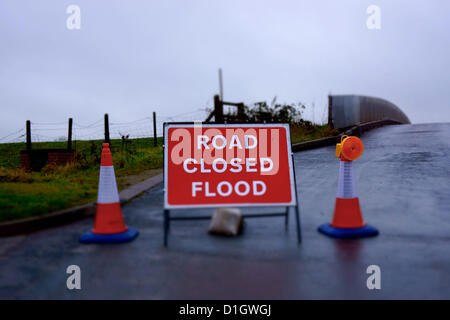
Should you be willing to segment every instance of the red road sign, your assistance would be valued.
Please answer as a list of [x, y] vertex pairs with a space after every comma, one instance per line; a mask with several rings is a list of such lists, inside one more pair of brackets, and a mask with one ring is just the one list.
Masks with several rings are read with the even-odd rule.
[[164, 164], [165, 208], [202, 207], [241, 206], [294, 206], [296, 202], [289, 125], [285, 124], [206, 124], [198, 123], [184, 124], [166, 123], [164, 129]]

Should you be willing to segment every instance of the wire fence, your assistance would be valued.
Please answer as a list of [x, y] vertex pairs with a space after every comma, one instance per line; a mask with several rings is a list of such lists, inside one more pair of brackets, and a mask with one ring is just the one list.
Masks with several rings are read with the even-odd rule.
[[[153, 147], [154, 128], [152, 115], [136, 120], [124, 122], [116, 120], [113, 114], [109, 119], [108, 124], [111, 147], [117, 150], [122, 150], [125, 148], [127, 151], [134, 152], [139, 149]], [[68, 140], [69, 134], [69, 121], [53, 122], [42, 122], [44, 123], [30, 121], [31, 150], [48, 149], [59, 149], [68, 148], [69, 144]], [[80, 123], [74, 118], [72, 124], [72, 136], [71, 148], [75, 151], [82, 151], [86, 149], [98, 147], [99, 142], [105, 140], [105, 119], [101, 118], [89, 123]], [[0, 166], [13, 168], [20, 166], [20, 151], [27, 149], [27, 132], [25, 124], [24, 127], [8, 134], [4, 136], [0, 137]], [[166, 116], [156, 114], [156, 135], [159, 140], [163, 135], [163, 126], [164, 122], [180, 122], [203, 121], [206, 119], [210, 111], [205, 108], [200, 108], [195, 110], [174, 115]]]
[[[153, 117], [149, 116], [137, 120], [126, 122], [120, 122], [110, 121], [109, 125], [110, 139], [122, 139], [125, 135], [130, 139], [153, 137]], [[41, 123], [31, 122], [31, 139], [32, 143], [47, 142], [62, 142], [67, 141], [68, 133], [68, 122], [64, 122], [46, 123]], [[104, 119], [100, 118], [93, 122], [88, 124], [82, 124], [74, 120], [72, 130], [73, 140], [102, 140], [105, 136], [105, 128]], [[162, 137], [163, 133], [163, 122], [181, 122], [204, 121], [208, 115], [210, 111], [206, 109], [197, 109], [197, 110], [170, 116], [156, 116], [156, 129], [157, 137]], [[26, 142], [26, 128], [24, 127], [0, 138], [0, 144], [17, 143]]]

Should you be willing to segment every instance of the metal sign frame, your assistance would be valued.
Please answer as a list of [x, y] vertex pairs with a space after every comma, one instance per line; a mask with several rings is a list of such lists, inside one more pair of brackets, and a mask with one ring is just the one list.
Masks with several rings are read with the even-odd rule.
[[[193, 220], [207, 220], [211, 218], [211, 215], [203, 216], [171, 216], [170, 211], [194, 208], [206, 208], [235, 207], [239, 208], [244, 207], [272, 206], [285, 208], [285, 212], [280, 212], [256, 214], [242, 214], [243, 218], [281, 217], [285, 217], [285, 229], [288, 230], [289, 220], [289, 212], [291, 207], [295, 208], [296, 227], [298, 244], [302, 238], [301, 233], [300, 212], [295, 170], [294, 165], [293, 153], [291, 149], [290, 128], [289, 124], [285, 123], [273, 123], [269, 124], [263, 123], [237, 123], [223, 124], [200, 122], [164, 122], [163, 127], [163, 180], [164, 190], [163, 239], [164, 246], [167, 247], [168, 243], [168, 238], [170, 230], [170, 221]], [[167, 201], [167, 165], [166, 161], [168, 160], [167, 149], [168, 137], [166, 133], [171, 125], [178, 126], [191, 126], [200, 125], [203, 127], [235, 127], [239, 128], [260, 126], [269, 127], [286, 127], [286, 132], [287, 146], [291, 187], [292, 197], [291, 203], [249, 203], [202, 205], [181, 205], [177, 206], [169, 205]]]

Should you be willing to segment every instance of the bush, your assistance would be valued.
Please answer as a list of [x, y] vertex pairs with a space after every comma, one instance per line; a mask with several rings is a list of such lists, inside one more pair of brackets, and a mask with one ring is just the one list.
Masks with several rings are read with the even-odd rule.
[[280, 104], [276, 102], [276, 96], [272, 101], [270, 105], [265, 101], [255, 103], [249, 106], [244, 105], [242, 114], [238, 114], [238, 109], [224, 114], [224, 120], [228, 122], [256, 122], [279, 123], [303, 124], [307, 123], [302, 118], [302, 113], [305, 107], [302, 103], [290, 103], [292, 104], [284, 103]]

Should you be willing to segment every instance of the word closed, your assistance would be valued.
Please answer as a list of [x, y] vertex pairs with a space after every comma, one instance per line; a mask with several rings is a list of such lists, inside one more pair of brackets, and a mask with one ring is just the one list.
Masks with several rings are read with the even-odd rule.
[[294, 193], [294, 184], [289, 126], [285, 124], [241, 124], [237, 125], [205, 124], [169, 124], [164, 126], [164, 162], [165, 208], [184, 207], [200, 207], [263, 205], [293, 205], [297, 202]]

